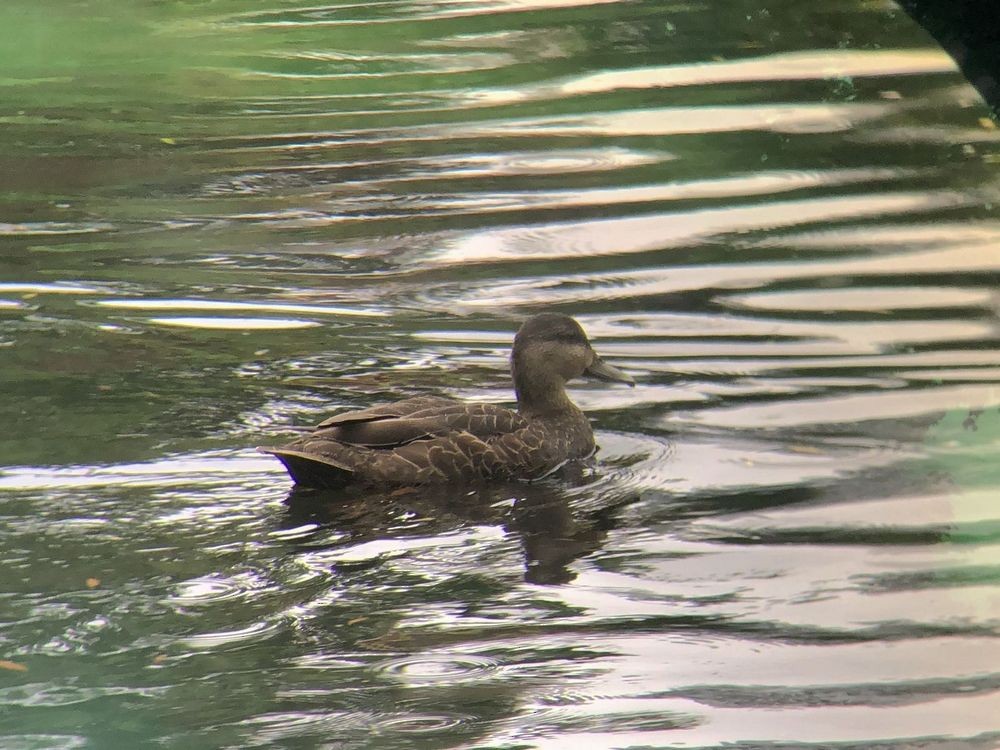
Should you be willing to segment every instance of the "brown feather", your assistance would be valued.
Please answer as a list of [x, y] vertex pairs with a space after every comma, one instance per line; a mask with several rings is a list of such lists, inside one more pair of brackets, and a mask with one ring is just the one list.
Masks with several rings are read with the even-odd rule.
[[392, 403], [334, 415], [321, 422], [314, 431], [284, 446], [258, 449], [279, 458], [297, 483], [328, 488], [356, 480], [379, 484], [420, 484], [434, 482], [465, 482], [494, 479], [532, 479], [544, 476], [570, 460], [591, 456], [595, 448], [592, 430], [586, 416], [567, 398], [565, 381], [594, 367], [602, 378], [630, 381], [629, 377], [597, 358], [578, 323], [565, 316], [545, 313], [526, 322], [515, 339], [512, 366], [519, 403], [519, 412], [491, 404], [471, 404], [436, 396], [419, 396]]

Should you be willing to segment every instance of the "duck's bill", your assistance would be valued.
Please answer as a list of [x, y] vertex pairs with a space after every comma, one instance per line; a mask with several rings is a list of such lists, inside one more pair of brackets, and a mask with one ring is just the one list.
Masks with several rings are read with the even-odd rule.
[[607, 363], [599, 357], [595, 357], [593, 363], [584, 371], [584, 375], [608, 382], [618, 382], [625, 383], [631, 386], [635, 385], [634, 379], [621, 370]]

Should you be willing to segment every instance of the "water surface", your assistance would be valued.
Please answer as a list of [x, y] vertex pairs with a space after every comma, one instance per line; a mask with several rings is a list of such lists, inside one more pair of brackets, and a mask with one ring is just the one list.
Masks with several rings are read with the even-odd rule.
[[[951, 60], [892, 3], [852, 0], [818, 3], [484, 0], [311, 4], [291, 2], [128, 3], [7, 0], [0, 11], [0, 373], [4, 422], [0, 445], [0, 745], [6, 748], [723, 748], [991, 748], [999, 744], [1000, 472], [998, 130]], [[605, 355], [640, 381], [635, 389], [576, 383], [572, 395], [593, 417], [601, 449], [594, 467], [539, 483], [438, 491], [294, 493], [278, 462], [253, 452], [334, 411], [427, 392], [510, 403], [506, 356], [518, 322], [543, 309], [576, 315]]]

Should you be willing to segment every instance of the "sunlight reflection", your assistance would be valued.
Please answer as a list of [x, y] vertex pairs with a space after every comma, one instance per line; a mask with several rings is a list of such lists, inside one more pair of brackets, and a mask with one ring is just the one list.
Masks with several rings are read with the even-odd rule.
[[828, 288], [804, 290], [725, 295], [718, 298], [721, 303], [735, 308], [772, 311], [797, 311], [826, 312], [831, 311], [878, 312], [893, 310], [927, 310], [936, 308], [989, 307], [994, 304], [1000, 294], [986, 287], [968, 287], [894, 286], [890, 287], [872, 287]]
[[[642, 269], [635, 271], [621, 271], [612, 275], [584, 274], [499, 283], [487, 289], [482, 288], [451, 302], [470, 308], [501, 305], [512, 308], [542, 304], [574, 304], [703, 289], [746, 288], [772, 282], [845, 275], [866, 277], [897, 273], [904, 268], [909, 275], [956, 272], [990, 272], [1000, 269], [1000, 257], [991, 246], [959, 246], [936, 250], [894, 253], [881, 256], [824, 261], [737, 263], [706, 266], [677, 266], [666, 269]], [[657, 245], [664, 241], [657, 237]]]
[[[553, 136], [605, 136], [612, 137], [694, 134], [758, 130], [782, 133], [826, 133], [846, 130], [865, 121], [885, 116], [895, 108], [885, 104], [777, 104], [773, 105], [748, 105], [658, 108], [531, 119], [518, 119], [452, 126], [445, 131], [450, 137]], [[405, 139], [407, 134], [404, 130], [399, 136]]]
[[762, 57], [683, 65], [643, 68], [597, 73], [570, 80], [560, 86], [562, 92], [570, 95], [600, 93], [622, 88], [642, 88], [699, 85], [753, 81], [797, 80], [873, 76], [893, 76], [959, 72], [953, 58], [936, 48], [920, 49], [857, 50], [839, 49], [781, 53]]
[[[369, 308], [328, 305], [310, 305], [264, 302], [234, 301], [187, 299], [102, 299], [92, 303], [100, 306], [121, 309], [156, 310], [208, 310], [231, 311], [294, 312], [310, 314], [373, 317], [384, 317], [386, 312]], [[243, 320], [234, 318], [219, 319], [205, 318], [173, 318], [172, 320]]]
[[288, 318], [246, 318], [228, 317], [224, 318], [204, 317], [179, 317], [161, 317], [149, 318], [148, 322], [155, 324], [174, 327], [213, 330], [278, 330], [307, 328], [320, 326], [320, 322]]
[[61, 283], [34, 283], [0, 282], [0, 293], [23, 294], [81, 294], [81, 295], [98, 293], [108, 290], [73, 282]]
[[[785, 227], [814, 222], [910, 213], [944, 207], [959, 206], [970, 201], [968, 197], [949, 191], [940, 192], [864, 194], [853, 196], [837, 196], [744, 206], [703, 209], [689, 212], [667, 213], [484, 230], [465, 234], [447, 242], [431, 259], [436, 264], [491, 261], [537, 257], [552, 258], [645, 252], [690, 243], [712, 235]], [[725, 273], [726, 266], [715, 268]]]
[[274, 475], [282, 473], [280, 467], [276, 467], [273, 460], [252, 452], [192, 454], [139, 463], [102, 466], [38, 467], [4, 467], [0, 472], [0, 490], [60, 489], [125, 485], [173, 486], [178, 484], [231, 483], [235, 476]]
[[952, 409], [980, 409], [1000, 405], [1000, 384], [908, 388], [901, 391], [876, 391], [817, 398], [788, 400], [702, 410], [697, 414], [675, 414], [664, 418], [664, 424], [691, 421], [701, 424], [741, 429], [765, 430], [778, 428], [819, 426], [840, 424], [853, 425], [866, 421], [883, 420], [898, 420], [943, 412]]

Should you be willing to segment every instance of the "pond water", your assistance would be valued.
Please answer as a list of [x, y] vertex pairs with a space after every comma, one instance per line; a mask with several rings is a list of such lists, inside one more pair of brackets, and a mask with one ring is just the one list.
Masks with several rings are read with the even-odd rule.
[[[892, 3], [879, 0], [634, 0], [383, 0], [379, 2], [6, 0], [0, 8], [0, 406], [0, 745], [4, 748], [867, 748], [982, 749], [1000, 746], [1000, 352], [997, 347], [1000, 304], [1000, 131], [950, 59]], [[295, 494], [279, 463], [253, 451], [335, 411], [426, 392], [510, 403], [506, 354], [519, 321], [543, 309], [576, 315], [604, 355], [639, 380], [637, 388], [575, 383], [572, 396], [591, 414], [602, 450], [576, 477], [468, 490]]]

